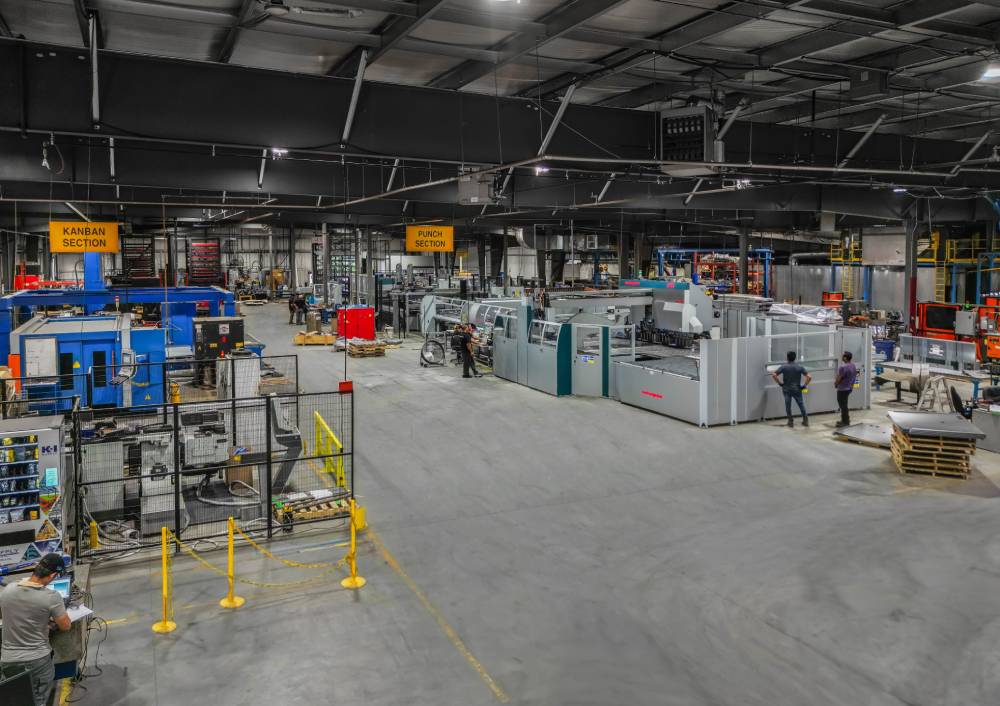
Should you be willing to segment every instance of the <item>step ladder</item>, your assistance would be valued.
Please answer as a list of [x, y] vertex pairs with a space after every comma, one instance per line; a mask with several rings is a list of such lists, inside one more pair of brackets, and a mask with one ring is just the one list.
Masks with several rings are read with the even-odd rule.
[[947, 412], [951, 411], [951, 401], [946, 378], [938, 375], [934, 375], [929, 378], [920, 392], [916, 407], [916, 411], [933, 412]]
[[854, 293], [856, 288], [855, 283], [856, 274], [859, 268], [848, 266], [842, 267], [841, 288], [844, 294], [844, 300], [851, 300], [855, 299]]
[[934, 274], [934, 301], [939, 302], [946, 302], [948, 293], [948, 285], [947, 268], [944, 263], [939, 262], [935, 263]]

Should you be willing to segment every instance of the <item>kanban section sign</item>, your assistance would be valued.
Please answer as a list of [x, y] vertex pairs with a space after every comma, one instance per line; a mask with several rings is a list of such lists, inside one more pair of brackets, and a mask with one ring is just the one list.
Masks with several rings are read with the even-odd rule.
[[406, 229], [406, 252], [451, 252], [454, 248], [454, 226], [408, 225]]
[[51, 252], [73, 253], [90, 252], [115, 253], [119, 252], [119, 234], [117, 222], [54, 222], [50, 223], [50, 240]]

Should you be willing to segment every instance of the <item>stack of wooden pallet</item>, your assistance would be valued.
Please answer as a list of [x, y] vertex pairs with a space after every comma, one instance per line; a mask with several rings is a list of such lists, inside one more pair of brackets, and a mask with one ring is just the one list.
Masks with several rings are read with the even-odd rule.
[[348, 340], [347, 345], [348, 354], [353, 357], [365, 357], [384, 356], [386, 349], [386, 343], [376, 340], [370, 340], [353, 338]]
[[293, 337], [293, 341], [295, 345], [330, 345], [334, 343], [335, 337], [333, 334], [328, 334], [320, 332], [313, 332], [301, 331]]
[[976, 439], [982, 435], [972, 424], [957, 414], [926, 414], [891, 412], [893, 427], [891, 442], [891, 452], [897, 468], [902, 473], [949, 477], [967, 479], [971, 472], [971, 456], [975, 453]]

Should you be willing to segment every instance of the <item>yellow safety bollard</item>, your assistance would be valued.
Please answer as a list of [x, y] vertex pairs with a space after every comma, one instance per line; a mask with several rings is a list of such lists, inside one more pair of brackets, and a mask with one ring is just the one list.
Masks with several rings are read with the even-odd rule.
[[152, 625], [152, 630], [157, 633], [168, 633], [176, 630], [176, 623], [170, 620], [170, 597], [169, 574], [168, 537], [168, 530], [165, 526], [161, 528], [161, 560], [162, 582], [162, 620]]
[[169, 385], [170, 398], [170, 402], [176, 404], [181, 402], [181, 397], [180, 386], [175, 382], [170, 382]]
[[350, 576], [345, 578], [341, 581], [341, 585], [345, 588], [352, 589], [359, 589], [366, 584], [366, 579], [358, 575], [357, 570], [356, 552], [357, 548], [356, 543], [356, 535], [358, 527], [357, 520], [357, 510], [355, 501], [352, 497], [350, 501], [350, 547], [347, 559], [350, 571]]
[[98, 526], [95, 520], [91, 520], [89, 527], [89, 547], [91, 550], [95, 550], [99, 548], [99, 539]]
[[227, 571], [228, 589], [226, 597], [220, 601], [220, 606], [224, 608], [233, 609], [240, 607], [245, 603], [245, 599], [234, 594], [234, 585], [235, 581], [234, 568], [235, 561], [234, 556], [234, 534], [235, 524], [234, 520], [231, 516], [228, 520], [228, 560]]

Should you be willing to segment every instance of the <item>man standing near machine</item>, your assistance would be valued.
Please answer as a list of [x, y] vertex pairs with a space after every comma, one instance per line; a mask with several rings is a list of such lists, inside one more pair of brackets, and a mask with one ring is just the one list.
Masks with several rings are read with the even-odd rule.
[[796, 357], [795, 351], [789, 351], [786, 356], [787, 362], [772, 373], [772, 379], [781, 386], [784, 397], [788, 428], [795, 428], [791, 409], [793, 399], [801, 412], [803, 426], [809, 427], [808, 417], [803, 398], [803, 391], [811, 381], [811, 376], [802, 365], [795, 363]]
[[290, 293], [288, 298], [289, 320], [289, 325], [294, 324], [295, 322], [295, 317], [297, 310], [297, 298], [295, 293]]
[[838, 368], [835, 379], [838, 405], [841, 413], [841, 419], [835, 426], [842, 427], [850, 425], [848, 401], [858, 374], [857, 367], [852, 363], [853, 354], [849, 351], [845, 351], [842, 356], [842, 363]]
[[50, 627], [54, 625], [60, 631], [69, 631], [71, 623], [60, 594], [46, 587], [65, 570], [63, 560], [59, 554], [51, 553], [41, 558], [30, 576], [7, 586], [0, 593], [0, 614], [3, 620], [2, 648], [0, 652], [0, 667], [7, 675], [14, 672], [21, 667], [29, 673], [35, 706], [42, 706], [47, 703], [54, 679], [54, 668], [49, 640]]
[[483, 376], [476, 368], [473, 353], [473, 337], [472, 332], [475, 327], [471, 324], [467, 324], [464, 328], [462, 336], [463, 375], [463, 378], [470, 378], [469, 370], [471, 370], [474, 377], [478, 378]]

